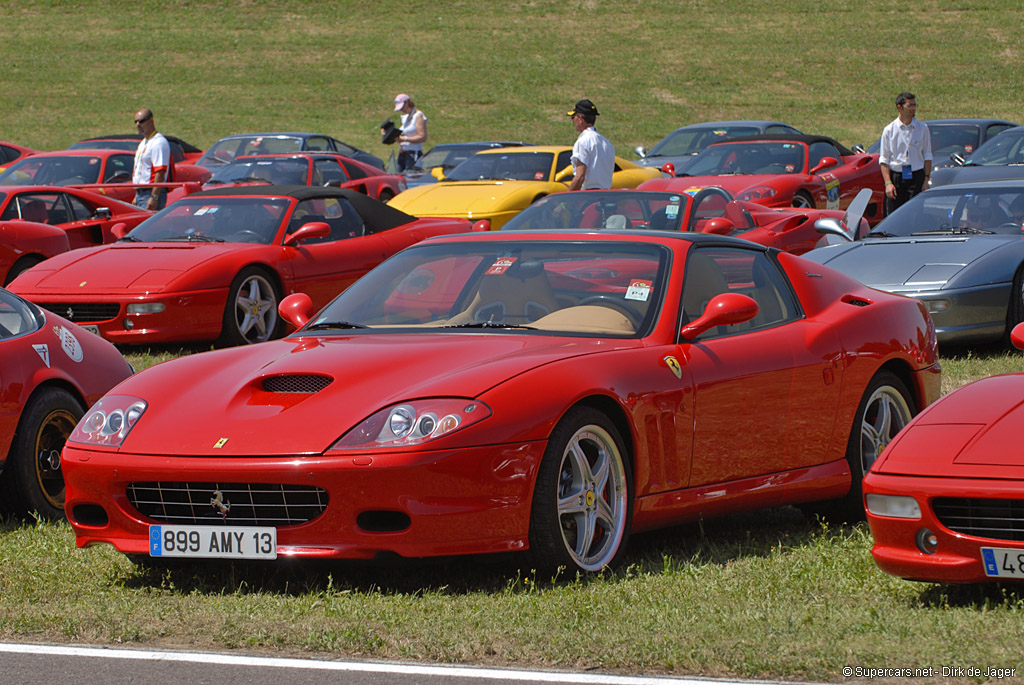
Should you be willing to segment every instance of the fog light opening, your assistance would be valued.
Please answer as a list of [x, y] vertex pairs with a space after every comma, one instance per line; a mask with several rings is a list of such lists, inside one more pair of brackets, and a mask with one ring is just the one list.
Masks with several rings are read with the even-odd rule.
[[938, 544], [938, 539], [935, 533], [926, 528], [922, 528], [917, 533], [915, 542], [917, 547], [922, 553], [930, 555], [936, 553]]
[[132, 330], [136, 324], [130, 319], [126, 318], [122, 321], [122, 325], [125, 330]]

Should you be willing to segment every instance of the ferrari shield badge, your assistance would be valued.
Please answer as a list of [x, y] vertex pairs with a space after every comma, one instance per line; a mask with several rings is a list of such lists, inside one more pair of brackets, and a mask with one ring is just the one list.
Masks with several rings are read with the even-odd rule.
[[214, 449], [218, 449], [223, 447], [228, 441], [228, 438], [221, 437], [216, 443], [215, 442]]
[[663, 360], [678, 380], [682, 378], [682, 369], [680, 364], [675, 357], [670, 355], [663, 358]]
[[44, 344], [36, 344], [32, 346], [39, 356], [47, 368], [51, 367], [50, 366], [49, 350], [48, 345]]

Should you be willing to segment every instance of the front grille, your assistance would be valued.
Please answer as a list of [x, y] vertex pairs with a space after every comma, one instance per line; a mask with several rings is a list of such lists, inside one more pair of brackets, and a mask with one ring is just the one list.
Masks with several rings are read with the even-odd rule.
[[263, 389], [268, 392], [287, 393], [315, 393], [321, 391], [333, 382], [333, 378], [326, 376], [306, 374], [307, 375], [284, 375], [265, 378], [262, 383]]
[[75, 323], [108, 321], [116, 318], [120, 310], [120, 305], [116, 303], [38, 303], [39, 306], [49, 311]]
[[[240, 526], [287, 526], [303, 524], [316, 518], [327, 508], [328, 492], [320, 487], [284, 484], [210, 483], [178, 482], [138, 482], [127, 485], [126, 493], [130, 501], [139, 513], [150, 519], [171, 524], [224, 524]], [[218, 504], [229, 508], [223, 516]]]
[[995, 540], [1024, 541], [1024, 500], [963, 498], [937, 498], [932, 505], [933, 511], [942, 525], [955, 532], [970, 536]]

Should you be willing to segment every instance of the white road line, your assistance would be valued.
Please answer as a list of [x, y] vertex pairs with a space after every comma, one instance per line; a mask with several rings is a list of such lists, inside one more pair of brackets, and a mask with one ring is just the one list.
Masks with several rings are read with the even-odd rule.
[[727, 682], [717, 679], [621, 676], [564, 672], [546, 672], [460, 666], [439, 666], [376, 662], [324, 661], [311, 659], [246, 656], [206, 653], [49, 645], [0, 643], [0, 653], [40, 654], [47, 655], [172, 662], [178, 662], [333, 671], [340, 671], [503, 680], [527, 682], [591, 685], [704, 685]]

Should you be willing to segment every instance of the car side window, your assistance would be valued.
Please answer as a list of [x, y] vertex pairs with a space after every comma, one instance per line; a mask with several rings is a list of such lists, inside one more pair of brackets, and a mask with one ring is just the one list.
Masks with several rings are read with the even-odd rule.
[[348, 162], [344, 160], [340, 160], [341, 165], [344, 167], [350, 179], [359, 179], [368, 177], [368, 174], [362, 169], [356, 165]]
[[986, 140], [991, 138], [995, 136], [1005, 130], [1012, 127], [1011, 125], [1003, 124], [992, 124], [987, 127], [986, 132]]
[[716, 327], [699, 336], [699, 340], [728, 336], [775, 327], [799, 319], [800, 312], [788, 281], [773, 258], [763, 251], [724, 247], [692, 248], [685, 264], [683, 290], [683, 321], [689, 323], [700, 317], [715, 296], [725, 293], [738, 293], [749, 296], [758, 303], [758, 312], [751, 320], [733, 325]]
[[800, 132], [788, 126], [782, 125], [771, 125], [767, 127], [765, 133], [770, 134], [795, 135], [800, 135]]
[[294, 211], [287, 231], [289, 235], [305, 224], [312, 222], [325, 222], [332, 229], [327, 237], [305, 239], [302, 244], [311, 245], [339, 241], [361, 236], [365, 234], [365, 228], [360, 216], [349, 202], [343, 198], [326, 197], [301, 201]]
[[68, 218], [69, 221], [80, 221], [90, 219], [93, 215], [93, 210], [78, 198], [72, 195], [64, 194], [64, 198], [70, 207], [70, 214]]
[[330, 151], [331, 147], [327, 138], [319, 136], [313, 136], [306, 139], [303, 149], [309, 151]]
[[319, 171], [324, 184], [335, 182], [344, 183], [349, 180], [344, 170], [339, 163], [332, 159], [318, 159], [314, 161], [315, 168]]
[[[833, 157], [837, 160], [841, 160], [841, 156], [836, 148], [832, 145], [821, 140], [810, 145], [809, 151], [808, 170], [816, 166], [824, 157]], [[834, 165], [827, 168], [834, 168], [838, 165]]]
[[126, 182], [131, 181], [134, 162], [134, 155], [113, 155], [108, 160], [105, 171], [104, 182]]

